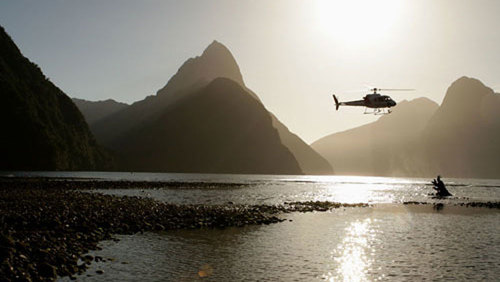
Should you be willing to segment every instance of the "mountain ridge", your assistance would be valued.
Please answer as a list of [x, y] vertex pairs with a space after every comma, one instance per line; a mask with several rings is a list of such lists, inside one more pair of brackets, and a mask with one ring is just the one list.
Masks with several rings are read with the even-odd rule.
[[421, 97], [410, 101], [402, 101], [393, 110], [392, 114], [380, 117], [377, 121], [344, 131], [331, 134], [319, 139], [311, 144], [313, 148], [329, 161], [336, 164], [335, 169], [338, 174], [381, 176], [407, 176], [412, 174], [414, 170], [413, 162], [418, 155], [416, 138], [439, 105], [429, 99]]
[[[158, 119], [143, 126], [133, 129], [122, 142], [116, 145], [115, 149], [123, 153], [124, 158], [120, 161], [126, 164], [124, 168], [145, 171], [157, 171], [207, 173], [290, 174], [303, 174], [290, 151], [280, 143], [277, 131], [271, 125], [271, 118], [265, 108], [248, 94], [238, 83], [226, 78], [217, 78], [206, 86], [178, 102], [169, 106]], [[218, 109], [208, 106], [215, 103], [219, 105]], [[190, 126], [201, 122], [202, 126]]]
[[108, 168], [111, 166], [111, 159], [97, 144], [84, 118], [72, 100], [46, 77], [38, 66], [25, 57], [4, 29], [0, 25], [0, 88], [2, 95], [2, 103], [0, 103], [0, 125], [4, 133], [0, 141], [0, 152], [2, 156], [0, 160], [0, 170], [88, 170]]
[[[214, 40], [200, 56], [188, 59], [179, 69], [179, 70], [157, 94], [137, 102], [122, 110], [112, 114], [91, 126], [100, 143], [109, 148], [114, 148], [130, 131], [150, 123], [159, 118], [166, 109], [186, 99], [210, 83], [209, 79], [225, 78], [235, 81], [252, 97], [265, 108], [256, 94], [245, 86], [239, 67], [236, 61], [227, 47]], [[301, 139], [289, 131], [273, 114], [268, 112], [271, 116], [273, 121], [272, 126], [277, 129], [282, 142], [298, 160], [302, 171], [312, 174], [333, 174], [330, 164]], [[218, 69], [211, 68], [213, 64], [219, 65]], [[219, 105], [212, 105], [213, 108]], [[113, 127], [113, 131], [108, 130]]]
[[[336, 168], [337, 173], [389, 176], [431, 177], [440, 174], [446, 177], [471, 178], [500, 178], [500, 147], [500, 110], [500, 95], [477, 79], [463, 76], [451, 83], [441, 105], [431, 112], [423, 112], [422, 116], [406, 109], [406, 116], [393, 115], [403, 111], [402, 106], [409, 102], [402, 102], [395, 107], [393, 114], [382, 117], [374, 123], [323, 137], [311, 145], [329, 161], [338, 161]], [[378, 131], [389, 136], [382, 144], [386, 145], [385, 151], [380, 145], [376, 146], [372, 143], [381, 138], [368, 135], [367, 131]], [[398, 129], [393, 132], [387, 127], [376, 127], [376, 125], [392, 123], [392, 127]], [[383, 161], [373, 162], [374, 156], [378, 154]], [[360, 132], [357, 137], [353, 137], [353, 132]], [[325, 142], [336, 137], [336, 141]], [[332, 152], [332, 148], [336, 146], [337, 150]], [[397, 143], [390, 143], [395, 139]]]
[[72, 98], [72, 100], [79, 109], [82, 114], [89, 125], [93, 124], [103, 118], [108, 116], [129, 106], [128, 104], [116, 101], [112, 99], [109, 99], [97, 101], [90, 101], [82, 99], [76, 98]]
[[496, 93], [490, 88], [484, 85], [480, 80], [463, 76], [452, 83], [447, 90], [445, 97], [441, 106], [431, 119], [423, 134], [424, 151], [426, 159], [433, 171], [455, 177], [500, 178], [500, 171], [496, 168], [500, 167], [500, 149], [498, 145], [500, 141], [500, 115], [498, 111], [500, 104], [500, 94]]

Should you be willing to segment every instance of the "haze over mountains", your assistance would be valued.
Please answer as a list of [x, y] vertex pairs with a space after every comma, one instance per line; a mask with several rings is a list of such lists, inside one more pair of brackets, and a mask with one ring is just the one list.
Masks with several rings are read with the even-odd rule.
[[0, 140], [0, 170], [84, 170], [105, 169], [110, 167], [110, 160], [106, 153], [98, 146], [87, 125], [82, 115], [69, 97], [46, 78], [39, 67], [23, 56], [8, 34], [0, 26], [0, 91], [1, 95], [0, 112], [0, 126], [2, 133]]
[[474, 78], [462, 77], [451, 84], [447, 91], [442, 104], [430, 120], [422, 136], [422, 142], [425, 150], [424, 154], [426, 163], [432, 171], [438, 171], [444, 175], [459, 177], [500, 178], [500, 94], [496, 93], [480, 81]]
[[[500, 95], [476, 79], [463, 77], [451, 84], [441, 106], [426, 98], [400, 102], [391, 115], [383, 116], [376, 122], [321, 138], [310, 146], [288, 130], [275, 116], [266, 109], [256, 94], [246, 87], [235, 59], [225, 46], [215, 41], [207, 47], [201, 56], [189, 59], [157, 94], [130, 105], [110, 100], [94, 102], [70, 98], [48, 80], [37, 66], [24, 57], [2, 27], [0, 31], [0, 86], [2, 101], [0, 105], [0, 121], [4, 134], [0, 141], [1, 153], [0, 170], [110, 170], [219, 173], [300, 174], [332, 174], [334, 165], [337, 174], [396, 176], [427, 176], [500, 178]], [[110, 156], [99, 146], [98, 142], [113, 152], [116, 166], [112, 166]]]
[[315, 141], [311, 146], [331, 162], [335, 164], [336, 172], [340, 174], [391, 176], [420, 176], [427, 177], [441, 174], [446, 177], [500, 178], [500, 169], [500, 96], [477, 79], [462, 77], [453, 83], [449, 88], [441, 106], [425, 98], [401, 102], [391, 115], [384, 116], [375, 122], [343, 132], [330, 135]]
[[114, 100], [110, 99], [102, 101], [89, 101], [81, 99], [75, 98], [71, 98], [75, 104], [79, 109], [85, 118], [88, 124], [90, 125], [109, 115], [114, 113], [127, 107], [128, 105], [124, 103], [118, 102]]
[[359, 175], [387, 175], [391, 176], [400, 175], [406, 175], [414, 170], [413, 163], [418, 157], [419, 138], [432, 115], [439, 108], [436, 103], [426, 98], [420, 98], [410, 101], [402, 101], [393, 109], [393, 113], [383, 116], [375, 122], [339, 133], [335, 133], [318, 140], [310, 145], [334, 165], [338, 174]]
[[[150, 171], [239, 173], [322, 174], [332, 174], [332, 166], [298, 137], [290, 132], [275, 116], [268, 112], [254, 93], [245, 86], [239, 67], [229, 50], [215, 40], [206, 49], [201, 56], [187, 60], [163, 88], [155, 94], [90, 124], [91, 128], [99, 142], [116, 153], [120, 169]], [[89, 115], [86, 120], [95, 119]]]

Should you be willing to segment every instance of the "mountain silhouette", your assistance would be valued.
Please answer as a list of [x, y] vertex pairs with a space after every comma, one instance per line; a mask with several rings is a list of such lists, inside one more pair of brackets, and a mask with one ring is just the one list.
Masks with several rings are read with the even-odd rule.
[[303, 141], [300, 137], [289, 131], [287, 127], [282, 123], [272, 114], [271, 114], [273, 121], [273, 125], [278, 131], [281, 140], [284, 145], [292, 152], [299, 164], [302, 170], [305, 174], [312, 175], [329, 175], [334, 174], [334, 170], [328, 161], [310, 146]]
[[39, 67], [25, 58], [5, 30], [0, 26], [0, 90], [2, 94], [0, 106], [0, 125], [3, 133], [0, 139], [0, 170], [87, 170], [108, 168], [110, 160], [106, 153], [98, 146], [81, 113], [68, 96], [46, 78]]
[[123, 158], [118, 161], [127, 169], [151, 171], [219, 173], [270, 174], [302, 174], [301, 170], [294, 157], [286, 147], [281, 144], [278, 133], [272, 126], [272, 119], [264, 107], [249, 95], [238, 83], [226, 78], [217, 78], [204, 87], [166, 109], [157, 119], [134, 129], [127, 133], [126, 137], [117, 142], [114, 147]]
[[89, 125], [93, 124], [101, 119], [121, 110], [127, 107], [128, 104], [123, 103], [110, 99], [102, 101], [89, 101], [81, 99], [76, 98], [72, 98], [72, 100], [79, 109], [82, 114]]
[[188, 59], [179, 69], [177, 73], [172, 77], [164, 87], [157, 92], [158, 96], [165, 95], [174, 96], [176, 92], [190, 87], [193, 85], [205, 85], [207, 84], [216, 78], [222, 77], [230, 79], [245, 87], [239, 67], [235, 59], [229, 50], [222, 44], [214, 40], [204, 51], [202, 55], [198, 57]]
[[420, 152], [420, 139], [422, 132], [438, 107], [436, 103], [426, 98], [419, 98], [409, 101], [402, 101], [393, 109], [393, 113], [381, 117], [375, 122], [342, 132], [326, 136], [314, 142], [311, 146], [329, 161], [335, 168], [337, 174], [354, 175], [395, 176], [410, 176], [421, 172], [417, 170], [422, 167]]
[[421, 98], [408, 102], [401, 102], [394, 110], [393, 114], [382, 117], [376, 122], [346, 131], [327, 136], [313, 143], [312, 146], [334, 165], [338, 174], [394, 176], [415, 176], [428, 177], [440, 174], [446, 177], [475, 178], [500, 178], [500, 126], [500, 95], [477, 79], [462, 77], [451, 84], [446, 93], [443, 103], [439, 106], [425, 98]]
[[441, 105], [429, 122], [423, 133], [422, 140], [425, 159], [428, 164], [428, 170], [434, 174], [439, 173], [446, 177], [461, 177], [500, 178], [500, 110], [500, 94], [496, 93], [477, 79], [462, 77], [451, 84]]
[[[218, 87], [226, 96], [229, 90], [246, 95], [254, 100], [258, 104], [244, 103], [248, 107], [256, 107], [252, 109], [244, 109], [250, 113], [262, 115], [261, 109], [257, 110], [257, 104], [271, 119], [271, 124], [263, 123], [262, 126], [270, 126], [254, 133], [269, 137], [269, 146], [275, 146], [279, 145], [291, 152], [296, 164], [298, 160], [299, 170], [284, 171], [280, 166], [291, 169], [292, 165], [285, 163], [279, 164], [274, 162], [275, 168], [262, 171], [255, 162], [254, 173], [312, 173], [316, 174], [325, 173], [329, 174], [333, 172], [331, 166], [317, 153], [298, 137], [290, 132], [273, 114], [268, 112], [262, 104], [257, 95], [245, 86], [239, 67], [229, 50], [219, 42], [215, 41], [206, 48], [201, 56], [189, 59], [180, 67], [178, 71], [157, 94], [135, 103], [126, 108], [108, 116], [93, 124], [91, 128], [101, 144], [115, 151], [120, 155], [124, 156], [125, 152], [134, 151], [133, 146], [139, 146], [139, 140], [131, 137], [147, 127], [151, 132], [162, 129], [158, 121], [166, 122], [165, 112], [171, 112], [171, 108], [187, 102], [196, 103], [207, 90], [207, 86], [220, 77], [232, 81], [239, 86], [238, 90], [226, 82], [227, 90]], [[195, 130], [205, 127], [208, 121], [201, 119], [205, 109], [193, 112], [191, 120], [185, 120], [186, 130]], [[204, 105], [212, 111], [220, 111], [227, 108], [228, 101], [217, 99], [213, 96], [213, 101], [205, 101]], [[203, 144], [204, 140], [198, 138], [199, 146], [207, 150], [224, 152], [223, 144], [224, 134], [230, 136], [233, 132], [221, 133], [220, 144], [212, 142], [212, 147]], [[165, 166], [158, 163], [153, 167], [146, 168], [152, 170], [185, 171], [190, 168], [167, 164], [169, 161], [164, 159]], [[227, 115], [225, 120], [218, 124], [221, 128], [228, 127], [243, 135], [244, 128], [239, 129], [231, 125], [233, 116]], [[242, 173], [251, 171], [246, 168], [237, 172], [228, 162], [224, 162], [226, 169], [219, 168], [219, 171]], [[133, 159], [140, 157], [136, 153], [133, 158], [127, 158], [127, 166], [143, 170], [143, 162], [138, 160], [141, 165], [133, 166]], [[207, 166], [203, 167], [192, 164], [192, 169], [197, 168], [196, 172], [213, 172], [213, 168]], [[169, 135], [171, 139], [183, 139], [187, 131], [181, 130], [175, 135]], [[268, 150], [263, 147], [261, 153], [254, 151], [256, 158], [267, 159], [262, 154]], [[122, 143], [130, 139], [137, 141], [137, 145], [129, 144], [124, 147]], [[162, 146], [153, 148], [159, 153], [166, 150], [173, 150]], [[245, 143], [239, 143], [238, 150], [247, 150]], [[277, 131], [278, 135], [269, 134], [270, 129]], [[234, 155], [233, 162], [239, 162], [238, 155]], [[249, 120], [255, 118], [262, 119], [262, 117], [249, 117]], [[275, 147], [278, 153], [282, 149]], [[169, 146], [179, 146], [173, 143]], [[234, 111], [227, 111], [235, 115]], [[236, 100], [242, 102], [245, 100]]]
[[176, 74], [172, 77], [164, 87], [157, 91], [157, 95], [149, 96], [145, 99], [134, 103], [125, 109], [112, 114], [98, 122], [90, 126], [99, 141], [106, 146], [112, 147], [113, 140], [115, 140], [132, 128], [141, 126], [158, 118], [166, 108], [178, 101], [185, 98], [199, 90], [216, 78], [221, 77], [228, 78], [235, 81], [244, 87], [243, 79], [238, 66], [234, 58], [228, 49], [217, 41], [213, 41], [205, 50], [202, 55], [197, 57], [188, 59], [179, 69]]

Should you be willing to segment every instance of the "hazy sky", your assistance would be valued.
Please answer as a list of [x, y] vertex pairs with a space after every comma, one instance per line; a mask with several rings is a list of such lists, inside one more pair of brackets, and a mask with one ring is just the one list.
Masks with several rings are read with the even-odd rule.
[[499, 92], [500, 84], [500, 0], [412, 0], [288, 1], [175, 1], [95, 0], [77, 1], [61, 0], [45, 1], [1, 0], [0, 5], [0, 23], [13, 38], [25, 56], [37, 63], [51, 80], [70, 96], [92, 100], [113, 99], [130, 103], [156, 93], [188, 58], [200, 55], [204, 48], [215, 39], [226, 45], [235, 56], [247, 85], [282, 122], [307, 142], [312, 142], [323, 136], [375, 120], [375, 116], [363, 115], [363, 108], [342, 108], [336, 113], [330, 94], [335, 93], [343, 100], [360, 99], [369, 87], [396, 88], [416, 88], [414, 92], [388, 93], [397, 101], [424, 96], [441, 103], [447, 88], [454, 80], [464, 75], [477, 78]]

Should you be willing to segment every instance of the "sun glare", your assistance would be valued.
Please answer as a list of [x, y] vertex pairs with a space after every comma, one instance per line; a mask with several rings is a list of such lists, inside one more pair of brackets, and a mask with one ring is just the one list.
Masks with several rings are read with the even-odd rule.
[[332, 39], [340, 41], [346, 44], [359, 44], [363, 42], [368, 43], [373, 40], [380, 38], [386, 39], [396, 25], [401, 12], [404, 1], [396, 0], [352, 0], [348, 1], [334, 0], [318, 0], [316, 4], [316, 11], [317, 29], [325, 35], [333, 37]]

